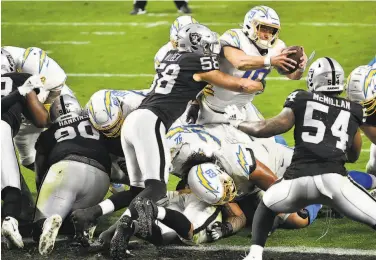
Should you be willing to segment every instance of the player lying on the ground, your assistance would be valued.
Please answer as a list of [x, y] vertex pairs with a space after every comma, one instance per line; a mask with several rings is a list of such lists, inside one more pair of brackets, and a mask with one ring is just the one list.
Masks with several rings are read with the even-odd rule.
[[[5, 46], [1, 48], [10, 53], [15, 62], [15, 70], [18, 72], [28, 73], [34, 75], [40, 75], [45, 77], [44, 87], [38, 95], [38, 99], [44, 104], [47, 110], [52, 102], [60, 93], [74, 96], [72, 91], [65, 85], [66, 77], [67, 77], [63, 69], [51, 58], [46, 53], [46, 52], [36, 47], [30, 47], [26, 49], [12, 46]], [[39, 135], [43, 129], [37, 128], [27, 120], [23, 120], [19, 133], [15, 139], [15, 144], [19, 153], [20, 162], [24, 166], [34, 171], [35, 150], [34, 145]]]
[[111, 167], [111, 161], [102, 134], [95, 130], [91, 124], [88, 116], [83, 115], [83, 111], [77, 100], [69, 95], [62, 95], [52, 103], [50, 110], [50, 118], [53, 124], [39, 136], [36, 145], [36, 171], [44, 178], [37, 197], [33, 236], [35, 240], [39, 240], [39, 251], [43, 256], [52, 252], [57, 234], [63, 221], [72, 210], [89, 207], [98, 203], [104, 198], [109, 186], [109, 175]]
[[329, 205], [350, 218], [376, 229], [376, 200], [363, 188], [348, 177], [344, 166], [345, 162], [354, 162], [358, 159], [361, 148], [361, 137], [358, 129], [364, 123], [365, 119], [362, 106], [354, 102], [338, 97], [344, 89], [344, 71], [338, 62], [331, 58], [319, 58], [310, 67], [307, 79], [307, 86], [309, 91], [299, 90], [292, 92], [287, 98], [282, 112], [274, 118], [258, 122], [244, 121], [245, 116], [241, 115], [236, 107], [228, 107], [226, 114], [232, 124], [250, 135], [260, 137], [267, 137], [286, 132], [295, 126], [294, 134], [295, 144], [294, 156], [282, 179], [271, 187], [265, 194], [256, 211], [252, 227], [252, 246], [246, 259], [262, 260], [263, 249], [272, 226], [275, 216], [279, 212], [292, 212], [313, 203], [319, 203]]
[[19, 248], [23, 247], [23, 242], [18, 227], [18, 221], [20, 220], [22, 195], [21, 190], [21, 175], [13, 142], [13, 138], [18, 134], [23, 115], [29, 119], [38, 127], [45, 127], [48, 123], [48, 113], [43, 106], [38, 100], [37, 95], [34, 89], [44, 87], [40, 76], [23, 73], [15, 73], [13, 59], [6, 51], [1, 50], [1, 85], [2, 83], [1, 98], [2, 107], [1, 114], [1, 128], [2, 132], [1, 137], [1, 198], [4, 202], [2, 206], [2, 216], [3, 220], [1, 230], [2, 234], [5, 238], [8, 248], [15, 246]]

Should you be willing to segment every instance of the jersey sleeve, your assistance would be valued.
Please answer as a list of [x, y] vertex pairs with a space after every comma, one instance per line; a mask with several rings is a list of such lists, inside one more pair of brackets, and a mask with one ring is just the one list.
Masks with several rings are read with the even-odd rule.
[[308, 93], [304, 90], [298, 89], [289, 94], [289, 95], [286, 99], [283, 107], [292, 108], [290, 109], [294, 110], [298, 107], [299, 101], [303, 99], [304, 95]]
[[183, 70], [188, 71], [193, 71], [194, 73], [199, 72], [207, 72], [213, 70], [219, 70], [219, 66], [218, 59], [216, 56], [203, 56], [191, 53], [193, 54], [185, 56], [181, 62], [181, 66]]
[[156, 70], [158, 66], [162, 61], [164, 57], [165, 57], [168, 52], [169, 51], [173, 49], [171, 42], [168, 42], [168, 43], [161, 47], [156, 54], [154, 58], [154, 65]]
[[48, 155], [52, 149], [56, 142], [55, 142], [53, 133], [55, 132], [56, 128], [55, 124], [54, 126], [53, 124], [50, 128], [43, 132], [42, 132], [38, 138], [36, 143], [35, 144], [35, 149], [37, 152], [38, 153]]
[[220, 37], [220, 40], [222, 47], [228, 46], [233, 47], [240, 49], [240, 39], [238, 33], [234, 30], [231, 29], [227, 31]]

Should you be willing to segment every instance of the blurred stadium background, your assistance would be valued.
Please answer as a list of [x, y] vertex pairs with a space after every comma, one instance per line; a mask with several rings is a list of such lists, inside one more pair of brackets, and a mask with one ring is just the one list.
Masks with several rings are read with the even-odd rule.
[[[81, 104], [85, 105], [92, 93], [100, 89], [148, 89], [154, 73], [153, 60], [156, 51], [169, 40], [169, 28], [174, 19], [179, 16], [172, 1], [149, 1], [148, 6], [148, 15], [130, 16], [129, 11], [132, 7], [133, 2], [93, 1], [74, 1], [32, 2], [2, 1], [1, 46], [7, 45], [25, 47], [37, 46], [47, 51], [49, 55], [59, 63], [68, 75], [67, 84], [73, 89]], [[248, 10], [256, 5], [263, 4], [274, 8], [280, 16], [282, 28], [280, 38], [288, 45], [303, 45], [308, 56], [315, 49], [317, 57], [330, 56], [340, 62], [344, 68], [347, 76], [355, 67], [368, 63], [375, 56], [376, 22], [376, 7], [374, 2], [307, 2], [195, 1], [189, 1], [193, 17], [220, 34], [231, 28], [238, 28]], [[290, 231], [278, 230], [268, 241], [268, 246], [295, 246], [347, 248], [376, 250], [375, 234], [369, 228], [345, 219], [332, 219], [328, 227], [326, 218], [322, 218], [306, 229]], [[255, 104], [265, 117], [271, 117], [279, 112], [287, 95], [293, 90], [299, 88], [306, 88], [305, 81], [293, 81], [281, 80], [280, 76], [274, 72], [267, 78], [267, 87], [265, 93], [255, 98]], [[225, 245], [249, 245], [250, 230], [246, 229], [238, 235], [216, 242]], [[348, 169], [364, 170], [368, 159], [370, 142], [364, 138], [361, 157], [357, 163], [347, 165]], [[22, 168], [23, 173], [35, 195], [34, 174]], [[292, 131], [285, 135], [289, 144], [293, 146]], [[176, 178], [172, 178], [168, 188], [173, 189], [176, 184]], [[318, 239], [329, 228], [328, 234], [322, 238]], [[102, 222], [106, 225], [112, 217]]]

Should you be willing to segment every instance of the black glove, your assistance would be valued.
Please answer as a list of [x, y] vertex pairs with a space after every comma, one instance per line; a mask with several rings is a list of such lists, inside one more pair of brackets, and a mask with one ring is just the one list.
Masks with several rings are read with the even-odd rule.
[[220, 222], [216, 221], [218, 222], [213, 223], [213, 225], [207, 228], [206, 233], [211, 237], [213, 241], [217, 240], [223, 237], [226, 237], [232, 234], [233, 230], [231, 224], [227, 222], [224, 223]]
[[192, 124], [196, 123], [196, 122], [198, 118], [198, 114], [200, 109], [200, 105], [196, 103], [191, 103], [188, 109], [187, 114], [186, 121], [188, 124]]

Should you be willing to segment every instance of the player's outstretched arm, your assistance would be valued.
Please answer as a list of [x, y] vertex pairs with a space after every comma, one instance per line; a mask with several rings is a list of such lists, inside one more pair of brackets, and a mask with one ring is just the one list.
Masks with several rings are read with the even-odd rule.
[[255, 81], [245, 78], [240, 78], [229, 75], [218, 70], [210, 70], [212, 71], [196, 73], [193, 76], [194, 80], [198, 82], [204, 81], [210, 84], [227, 89], [233, 91], [238, 92], [253, 93], [258, 92], [263, 90], [263, 85], [260, 81]]
[[26, 97], [26, 103], [32, 117], [33, 122], [38, 128], [42, 128], [47, 127], [50, 123], [49, 116], [48, 112], [43, 105], [38, 99], [37, 94], [33, 91], [31, 91]]

